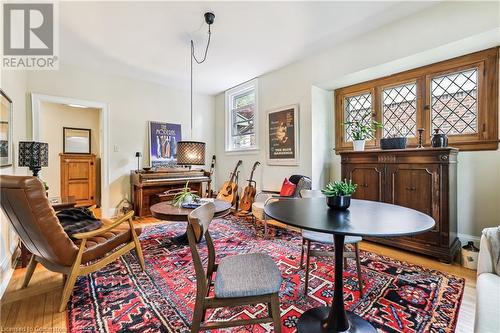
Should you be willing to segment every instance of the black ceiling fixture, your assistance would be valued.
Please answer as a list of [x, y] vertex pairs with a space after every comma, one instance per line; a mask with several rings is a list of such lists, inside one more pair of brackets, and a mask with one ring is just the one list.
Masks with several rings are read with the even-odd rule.
[[[196, 141], [178, 141], [178, 150], [177, 163], [187, 165], [203, 165], [205, 162], [205, 143]], [[190, 80], [190, 135], [193, 140], [193, 68], [194, 60], [197, 64], [201, 64], [206, 61], [211, 39], [211, 26], [215, 20], [215, 14], [211, 12], [206, 12], [204, 15], [205, 21], [208, 25], [208, 39], [204, 54], [202, 59], [198, 59], [195, 54], [194, 40], [193, 42], [192, 38], [190, 42], [191, 50]]]

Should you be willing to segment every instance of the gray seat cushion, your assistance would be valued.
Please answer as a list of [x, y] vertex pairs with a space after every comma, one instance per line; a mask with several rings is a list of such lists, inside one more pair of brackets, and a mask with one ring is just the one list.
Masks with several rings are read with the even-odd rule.
[[[333, 244], [333, 235], [331, 234], [312, 231], [306, 230], [302, 230], [302, 237], [308, 240], [327, 244]], [[354, 236], [346, 236], [345, 239], [344, 243], [347, 244], [351, 244], [360, 242], [362, 239], [362, 237]]]
[[218, 266], [215, 281], [215, 296], [218, 298], [227, 298], [251, 296], [263, 295], [275, 293], [279, 291], [282, 280], [281, 274], [275, 262], [269, 255], [262, 253], [252, 253], [248, 254], [244, 254], [227, 257], [222, 259]]

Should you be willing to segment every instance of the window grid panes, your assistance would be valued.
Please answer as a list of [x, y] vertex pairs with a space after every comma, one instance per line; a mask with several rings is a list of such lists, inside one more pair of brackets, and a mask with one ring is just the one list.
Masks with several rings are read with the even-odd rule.
[[415, 82], [406, 84], [384, 89], [382, 93], [383, 133], [383, 138], [394, 137], [416, 137], [417, 117], [417, 87]]
[[[356, 121], [360, 121], [364, 124], [369, 124], [371, 120], [372, 108], [372, 97], [371, 93], [362, 94], [348, 97], [344, 98], [344, 122], [347, 123]], [[351, 133], [352, 125], [344, 125], [344, 131], [345, 141], [354, 141]]]
[[478, 133], [477, 113], [478, 109], [477, 105], [478, 71], [477, 68], [456, 72], [431, 78], [431, 130], [440, 129], [440, 131], [448, 135], [453, 135], [474, 134]]
[[229, 150], [251, 149], [256, 147], [256, 132], [255, 125], [256, 103], [256, 92], [255, 87], [253, 84], [248, 87], [242, 87], [239, 91], [237, 87], [235, 92], [228, 94], [229, 118], [229, 129], [228, 146]]

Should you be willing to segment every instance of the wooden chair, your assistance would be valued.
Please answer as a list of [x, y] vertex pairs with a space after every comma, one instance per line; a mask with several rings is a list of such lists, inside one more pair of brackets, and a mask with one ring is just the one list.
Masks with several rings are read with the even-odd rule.
[[[281, 333], [281, 322], [278, 292], [282, 281], [281, 274], [276, 264], [271, 257], [263, 253], [253, 253], [236, 255], [223, 258], [219, 264], [215, 264], [216, 256], [213, 242], [208, 229], [214, 215], [215, 207], [214, 203], [208, 203], [192, 211], [188, 217], [188, 238], [196, 273], [197, 289], [195, 307], [193, 316], [191, 332], [246, 325], [273, 322], [275, 332]], [[268, 308], [268, 316], [263, 318], [257, 318], [246, 320], [236, 320], [212, 322], [205, 322], [206, 310], [212, 308], [241, 306], [265, 302]], [[206, 244], [208, 251], [208, 263], [205, 271], [198, 250], [198, 242], [205, 236]], [[209, 296], [212, 286], [214, 296]], [[216, 272], [215, 281], [211, 280]]]
[[[64, 311], [78, 276], [89, 274], [102, 268], [134, 248], [143, 271], [145, 266], [141, 248], [138, 237], [141, 232], [141, 228], [134, 228], [132, 221], [133, 211], [114, 221], [102, 219], [103, 227], [93, 231], [75, 234], [71, 238], [66, 234], [46, 196], [44, 187], [41, 181], [34, 177], [0, 175], [1, 195], [1, 206], [16, 232], [26, 247], [32, 254], [22, 287], [27, 287], [38, 262], [51, 271], [62, 273], [65, 277], [65, 283], [61, 300], [59, 311]], [[125, 222], [129, 226], [120, 226]]]
[[[302, 237], [301, 256], [300, 267], [304, 267], [304, 254], [306, 255], [305, 272], [305, 281], [304, 294], [307, 295], [309, 278], [310, 257], [319, 257], [323, 256], [334, 257], [334, 251], [325, 251], [311, 250], [311, 242], [317, 242], [333, 246], [334, 242], [333, 235], [331, 234], [324, 233], [306, 230], [302, 230]], [[350, 258], [355, 259], [356, 263], [359, 290], [360, 292], [360, 296], [363, 296], [363, 287], [361, 269], [358, 244], [362, 239], [361, 237], [353, 236], [345, 236], [345, 244], [352, 244], [354, 248], [354, 251], [344, 251], [344, 267], [347, 267], [347, 259]], [[324, 197], [321, 191], [313, 190], [301, 190], [301, 198], [313, 198]]]

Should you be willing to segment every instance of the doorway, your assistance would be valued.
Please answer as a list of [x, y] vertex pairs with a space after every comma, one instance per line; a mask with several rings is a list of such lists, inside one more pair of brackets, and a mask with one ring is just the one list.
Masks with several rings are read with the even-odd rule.
[[32, 93], [32, 140], [45, 142], [49, 143], [49, 166], [41, 170], [41, 177], [48, 187], [48, 195], [50, 199], [55, 200], [69, 196], [74, 197], [78, 206], [89, 206], [95, 204], [101, 207], [103, 215], [107, 215], [109, 209], [107, 197], [108, 177], [107, 166], [109, 165], [107, 152], [108, 140], [108, 109], [106, 103]]

